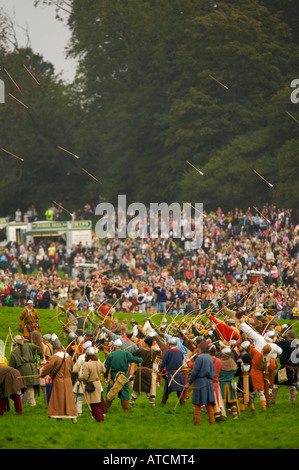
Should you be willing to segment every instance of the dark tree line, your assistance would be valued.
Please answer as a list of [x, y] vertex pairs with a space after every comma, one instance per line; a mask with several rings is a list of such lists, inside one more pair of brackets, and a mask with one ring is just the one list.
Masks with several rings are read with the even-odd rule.
[[[1, 76], [10, 92], [29, 105], [27, 109], [10, 98], [0, 107], [1, 146], [24, 158], [23, 164], [0, 151], [1, 179], [0, 209], [2, 215], [13, 208], [30, 204], [45, 207], [54, 199], [58, 199], [72, 210], [87, 200], [96, 203], [104, 199], [116, 203], [118, 194], [127, 194], [127, 202], [203, 202], [206, 209], [244, 207], [271, 202], [281, 207], [297, 207], [299, 192], [297, 183], [299, 162], [298, 153], [299, 125], [286, 111], [299, 120], [298, 104], [290, 102], [291, 82], [296, 77], [299, 56], [298, 31], [298, 6], [294, 0], [285, 2], [248, 0], [213, 1], [183, 0], [79, 0], [58, 1], [40, 0], [35, 3], [56, 3], [58, 13], [67, 10], [67, 20], [72, 32], [69, 54], [80, 59], [75, 82], [68, 86], [55, 76], [52, 65], [47, 63], [30, 48], [3, 52]], [[18, 83], [22, 84], [22, 94], [18, 92], [2, 70], [7, 68]], [[23, 62], [39, 77], [41, 85], [37, 86], [23, 68]], [[103, 182], [101, 186], [83, 173], [82, 166]], [[58, 149], [58, 144], [80, 156], [78, 160]], [[251, 170], [256, 170], [274, 185], [272, 189]], [[203, 172], [203, 177], [189, 166], [187, 160]]]

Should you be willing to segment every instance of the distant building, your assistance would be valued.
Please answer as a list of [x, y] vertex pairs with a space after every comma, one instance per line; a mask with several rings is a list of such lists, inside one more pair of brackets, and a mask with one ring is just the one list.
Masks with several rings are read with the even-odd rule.
[[0, 218], [0, 229], [1, 235], [0, 246], [4, 246], [10, 242], [15, 242], [19, 243], [24, 242], [26, 246], [31, 241], [36, 242], [43, 239], [61, 239], [65, 242], [66, 248], [70, 248], [73, 244], [77, 245], [79, 243], [85, 244], [87, 243], [91, 245], [92, 241], [92, 223], [90, 220], [74, 221], [36, 221], [29, 223], [21, 223], [13, 221], [9, 222], [9, 218]]

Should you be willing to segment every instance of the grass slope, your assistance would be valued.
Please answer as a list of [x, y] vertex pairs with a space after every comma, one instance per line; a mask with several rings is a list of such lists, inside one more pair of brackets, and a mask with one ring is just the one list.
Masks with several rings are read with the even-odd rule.
[[[110, 450], [137, 449], [172, 450], [181, 449], [185, 450], [208, 449], [299, 449], [298, 416], [298, 403], [295, 407], [289, 404], [287, 387], [280, 388], [276, 405], [262, 411], [256, 398], [254, 413], [248, 407], [236, 421], [229, 416], [226, 422], [217, 423], [213, 428], [209, 425], [206, 414], [202, 414], [201, 424], [198, 428], [193, 426], [193, 407], [190, 399], [184, 407], [177, 406], [177, 395], [171, 394], [166, 405], [161, 404], [163, 385], [157, 388], [156, 409], [151, 409], [145, 395], [141, 394], [134, 407], [125, 415], [122, 411], [119, 400], [115, 399], [103, 423], [98, 423], [93, 420], [86, 404], [84, 403], [82, 416], [78, 418], [78, 424], [74, 425], [69, 419], [59, 422], [47, 418], [46, 408], [42, 396], [38, 397], [36, 407], [23, 406], [23, 416], [16, 415], [12, 401], [10, 401], [10, 411], [0, 418], [1, 438], [0, 449], [97, 449]], [[18, 320], [21, 309], [2, 307], [0, 311], [0, 339], [5, 341], [10, 325], [13, 336], [18, 333]], [[54, 310], [39, 310], [42, 333], [60, 333], [62, 324], [56, 321]], [[6, 356], [9, 356], [11, 342], [7, 342]], [[117, 314], [119, 319], [128, 318], [127, 314]], [[157, 315], [154, 319], [159, 323], [162, 317]], [[145, 316], [138, 313], [138, 318]], [[62, 343], [66, 344], [61, 334]]]

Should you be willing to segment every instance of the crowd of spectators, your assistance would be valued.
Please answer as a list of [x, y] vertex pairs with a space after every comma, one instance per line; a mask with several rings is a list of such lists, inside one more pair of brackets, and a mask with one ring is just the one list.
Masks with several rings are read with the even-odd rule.
[[[120, 311], [149, 313], [162, 312], [187, 314], [193, 311], [199, 312], [211, 306], [217, 311], [220, 301], [231, 307], [237, 306], [249, 309], [261, 307], [273, 311], [277, 318], [291, 319], [298, 315], [299, 300], [298, 265], [299, 227], [292, 210], [279, 209], [266, 203], [262, 210], [263, 217], [250, 207], [245, 211], [236, 208], [224, 214], [220, 207], [214, 212], [209, 213], [204, 219], [203, 245], [198, 249], [186, 250], [182, 240], [170, 238], [124, 239], [113, 238], [100, 241], [94, 236], [91, 245], [79, 243], [68, 250], [62, 240], [44, 240], [35, 244], [8, 244], [0, 254], [0, 296], [2, 305], [24, 306], [29, 299], [33, 300], [37, 308], [54, 308], [57, 303], [62, 304], [72, 297], [80, 309], [93, 307], [94, 302], [110, 302]], [[87, 263], [97, 266], [90, 269], [83, 268]]]
[[[69, 218], [66, 212], [62, 208], [57, 205], [53, 204], [54, 205], [49, 206], [44, 213], [41, 211], [39, 212], [34, 205], [31, 205], [26, 211], [22, 211], [19, 207], [15, 212], [14, 217], [10, 217], [10, 219], [18, 223], [29, 223], [40, 220], [44, 220], [63, 221]], [[82, 207], [77, 210], [72, 212], [72, 220], [88, 220], [94, 213], [95, 208], [94, 204], [87, 203]]]

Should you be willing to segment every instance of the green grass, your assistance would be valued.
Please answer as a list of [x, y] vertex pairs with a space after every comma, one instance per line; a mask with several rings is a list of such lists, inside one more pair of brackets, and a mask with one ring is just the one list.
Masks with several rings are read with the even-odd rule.
[[[253, 412], [248, 408], [234, 421], [229, 415], [227, 421], [218, 423], [213, 427], [208, 424], [207, 416], [203, 412], [200, 427], [193, 427], [193, 408], [190, 399], [184, 407], [177, 406], [177, 395], [171, 394], [166, 405], [161, 405], [163, 382], [162, 386], [157, 388], [156, 409], [151, 409], [145, 395], [141, 394], [134, 407], [125, 415], [122, 410], [119, 401], [116, 397], [103, 423], [98, 423], [93, 420], [86, 404], [84, 403], [82, 416], [78, 418], [78, 424], [74, 425], [70, 420], [57, 421], [48, 417], [42, 394], [37, 399], [37, 406], [32, 408], [28, 405], [23, 405], [23, 416], [16, 415], [12, 401], [10, 401], [10, 411], [5, 413], [0, 419], [1, 438], [0, 449], [112, 449], [153, 449], [157, 450], [170, 449], [186, 449], [299, 449], [298, 417], [298, 404], [293, 406], [288, 403], [288, 387], [280, 387], [276, 405], [262, 412], [257, 397], [255, 401], [255, 411]], [[13, 336], [18, 333], [18, 320], [21, 309], [2, 307], [0, 311], [0, 339], [5, 341], [10, 325]], [[62, 325], [55, 318], [55, 310], [38, 310], [43, 333], [60, 333]], [[117, 314], [119, 319], [128, 318], [127, 314]], [[9, 356], [10, 344], [8, 340], [6, 356]], [[154, 317], [158, 324], [163, 315]], [[138, 314], [134, 316], [142, 319], [145, 315]], [[298, 330], [298, 323], [293, 328]], [[66, 344], [61, 334], [62, 343]]]

